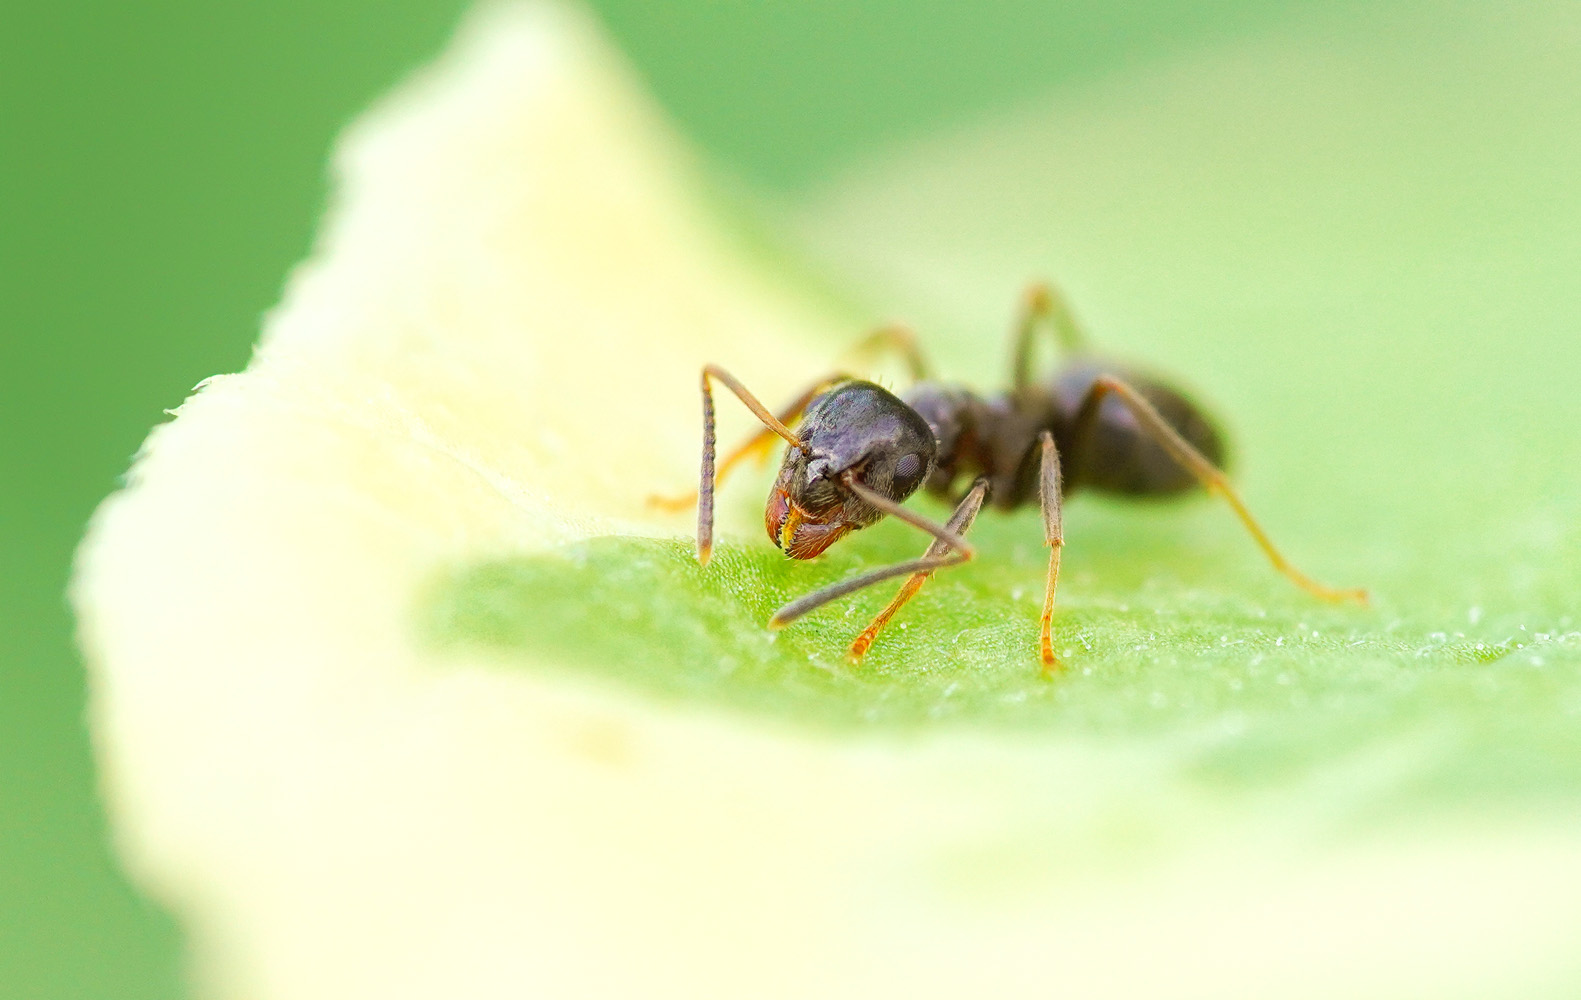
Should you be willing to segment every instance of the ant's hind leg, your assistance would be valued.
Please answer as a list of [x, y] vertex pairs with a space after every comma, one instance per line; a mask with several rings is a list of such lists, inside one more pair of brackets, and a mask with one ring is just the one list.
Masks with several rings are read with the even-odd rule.
[[1103, 376], [1096, 379], [1080, 405], [1073, 423], [1075, 453], [1071, 456], [1073, 467], [1080, 469], [1088, 460], [1084, 446], [1096, 421], [1103, 398], [1110, 394], [1117, 396], [1135, 417], [1141, 430], [1169, 453], [1174, 460], [1194, 475], [1209, 492], [1225, 500], [1276, 570], [1308, 593], [1325, 601], [1367, 603], [1367, 591], [1360, 589], [1332, 588], [1319, 583], [1304, 574], [1286, 559], [1248, 510], [1223, 473], [1179, 434], [1139, 392], [1118, 378]]
[[1052, 284], [1041, 282], [1030, 285], [1024, 295], [1020, 315], [1015, 329], [1012, 353], [1012, 387], [1019, 392], [1033, 382], [1031, 373], [1033, 341], [1038, 331], [1047, 325], [1056, 337], [1061, 350], [1068, 354], [1081, 353], [1085, 348], [1086, 337], [1063, 297]]
[[[913, 573], [884, 610], [880, 612], [852, 643], [848, 651], [849, 659], [854, 663], [861, 660], [878, 634], [890, 620], [921, 588], [933, 573], [933, 568]], [[979, 478], [957, 507], [946, 525], [949, 530], [962, 535], [969, 529], [982, 506], [987, 492], [988, 482], [986, 478]], [[925, 552], [923, 559], [935, 559], [943, 555], [949, 547], [943, 540], [935, 539]]]

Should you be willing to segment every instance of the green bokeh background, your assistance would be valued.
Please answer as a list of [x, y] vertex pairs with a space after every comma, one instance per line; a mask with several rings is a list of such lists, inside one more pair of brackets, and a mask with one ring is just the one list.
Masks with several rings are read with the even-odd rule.
[[[117, 873], [108, 847], [83, 720], [84, 692], [63, 597], [71, 552], [92, 509], [114, 486], [146, 431], [201, 378], [244, 366], [262, 312], [276, 300], [287, 269], [306, 253], [325, 196], [325, 157], [338, 129], [386, 88], [441, 47], [465, 3], [342, 1], [235, 5], [189, 3], [8, 5], [0, 19], [0, 431], [0, 670], [0, 996], [159, 998], [183, 996], [176, 930]], [[1186, 3], [890, 2], [607, 2], [596, 6], [680, 123], [726, 168], [763, 187], [795, 192], [891, 144], [1067, 83], [1154, 62], [1212, 39], [1266, 28], [1292, 13], [1297, 3], [1215, 0]]]

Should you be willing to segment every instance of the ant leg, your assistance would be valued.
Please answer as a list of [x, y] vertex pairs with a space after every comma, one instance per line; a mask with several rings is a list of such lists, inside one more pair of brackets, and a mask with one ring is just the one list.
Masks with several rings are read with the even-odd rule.
[[703, 368], [700, 381], [703, 404], [704, 436], [698, 495], [697, 559], [701, 565], [706, 565], [711, 555], [713, 530], [713, 504], [715, 484], [715, 419], [711, 380], [718, 379], [773, 433], [781, 437], [791, 446], [807, 453], [808, 447], [733, 376], [721, 367], [709, 364]]
[[891, 323], [877, 328], [851, 348], [846, 357], [864, 361], [886, 351], [895, 353], [904, 361], [913, 380], [923, 381], [931, 377], [931, 369], [922, 353], [913, 330], [905, 324]]
[[[774, 428], [766, 426], [742, 442], [719, 462], [714, 480], [715, 488], [722, 484], [732, 470], [750, 458], [766, 459], [770, 453], [770, 447], [778, 435]], [[813, 384], [792, 402], [781, 409], [774, 417], [787, 428], [816, 397], [847, 376], [832, 375]], [[699, 501], [699, 491], [693, 491], [686, 494], [672, 497], [654, 495], [648, 497], [647, 502], [650, 507], [669, 512], [677, 512], [693, 507]]]
[[[859, 662], [878, 634], [896, 613], [917, 593], [932, 574], [932, 570], [913, 573], [889, 604], [851, 644], [847, 655], [853, 663]], [[988, 490], [988, 480], [981, 476], [958, 505], [945, 527], [961, 535], [970, 528], [981, 508]], [[923, 559], [938, 558], [946, 552], [948, 543], [936, 538], [925, 552]]]
[[1124, 382], [1111, 376], [1101, 376], [1095, 381], [1082, 402], [1073, 421], [1075, 448], [1071, 463], [1077, 468], [1081, 467], [1083, 444], [1096, 420], [1103, 397], [1109, 394], [1117, 396], [1136, 418], [1141, 429], [1198, 479], [1207, 490], [1225, 500], [1276, 570], [1313, 596], [1329, 602], [1351, 601], [1365, 605], [1368, 599], [1366, 590], [1332, 588], [1318, 583], [1300, 571], [1283, 556], [1245, 506], [1223, 473], [1182, 437], [1141, 394]]
[[1032, 342], [1036, 333], [1046, 323], [1055, 335], [1062, 350], [1071, 355], [1085, 350], [1086, 337], [1060, 292], [1050, 283], [1041, 282], [1030, 285], [1024, 295], [1020, 316], [1015, 329], [1012, 356], [1012, 386], [1018, 392], [1031, 383]]
[[1040, 435], [1041, 455], [1039, 489], [1040, 505], [1043, 517], [1046, 543], [1050, 549], [1044, 601], [1040, 623], [1040, 650], [1044, 674], [1051, 673], [1061, 665], [1053, 652], [1052, 635], [1052, 621], [1063, 542], [1062, 517], [1062, 482], [1059, 456], [1051, 433], [1045, 429]]
[[[708, 377], [710, 373], [726, 383], [766, 425], [727, 454], [719, 464], [714, 480], [715, 488], [740, 464], [751, 457], [765, 458], [769, 453], [769, 446], [776, 435], [791, 440], [786, 429], [818, 395], [849, 376], [837, 374], [826, 377], [808, 387], [799, 397], [771, 417], [779, 426], [762, 416], [765, 410], [752, 394], [721, 369], [710, 365], [703, 377], [703, 389], [705, 404], [705, 452], [709, 447], [712, 407]], [[856, 358], [872, 355], [884, 350], [894, 351], [900, 355], [914, 379], [919, 381], [928, 378], [930, 370], [910, 327], [898, 323], [879, 327], [856, 345], [849, 353]], [[703, 490], [673, 497], [649, 496], [647, 502], [650, 507], [669, 512], [678, 512], [700, 502]]]
[[907, 509], [858, 482], [852, 472], [841, 475], [842, 484], [866, 502], [930, 534], [941, 547], [942, 554], [933, 555], [933, 545], [924, 557], [883, 567], [849, 578], [803, 596], [780, 608], [770, 619], [767, 627], [777, 630], [823, 605], [885, 580], [918, 573], [929, 575], [939, 569], [964, 563], [975, 557], [975, 549], [959, 534], [964, 527], [956, 528], [954, 515], [948, 525], [943, 525]]

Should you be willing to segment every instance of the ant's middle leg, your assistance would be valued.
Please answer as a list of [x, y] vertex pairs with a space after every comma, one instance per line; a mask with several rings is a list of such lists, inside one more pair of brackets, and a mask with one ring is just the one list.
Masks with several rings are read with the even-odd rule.
[[[848, 651], [849, 658], [854, 664], [863, 657], [878, 634], [898, 611], [918, 592], [935, 571], [931, 569], [913, 573], [886, 608], [880, 612], [852, 643]], [[947, 524], [949, 530], [962, 535], [970, 528], [984, 502], [988, 488], [987, 477], [980, 477], [958, 505]], [[947, 543], [940, 539], [934, 539], [924, 554], [923, 559], [937, 559], [947, 551]]]
[[1068, 354], [1081, 353], [1085, 348], [1086, 338], [1064, 298], [1054, 286], [1044, 281], [1030, 285], [1024, 295], [1019, 318], [1015, 328], [1012, 355], [1012, 386], [1017, 393], [1032, 383], [1032, 358], [1033, 340], [1040, 329], [1047, 325], [1055, 335], [1061, 350]]
[[1175, 461], [1194, 475], [1207, 490], [1225, 500], [1276, 570], [1313, 596], [1326, 601], [1367, 603], [1367, 591], [1360, 589], [1331, 588], [1315, 581], [1303, 573], [1285, 558], [1246, 507], [1224, 474], [1171, 426], [1152, 404], [1133, 387], [1113, 376], [1098, 377], [1083, 399], [1072, 425], [1073, 465], [1077, 470], [1098, 459], [1087, 454], [1086, 444], [1096, 423], [1103, 398], [1111, 394], [1119, 398], [1136, 419], [1141, 431], [1166, 450]]
[[848, 358], [863, 362], [883, 352], [892, 352], [900, 357], [914, 381], [922, 381], [931, 377], [931, 370], [917, 342], [914, 331], [907, 325], [899, 323], [890, 323], [875, 329], [850, 349], [847, 353]]

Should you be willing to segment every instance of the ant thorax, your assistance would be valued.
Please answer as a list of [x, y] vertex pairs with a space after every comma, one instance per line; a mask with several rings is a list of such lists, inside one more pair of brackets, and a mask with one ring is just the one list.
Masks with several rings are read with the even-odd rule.
[[1059, 436], [1063, 430], [1056, 398], [1040, 388], [984, 397], [961, 385], [921, 381], [904, 396], [906, 403], [928, 423], [939, 448], [934, 470], [925, 485], [930, 494], [954, 500], [962, 491], [962, 485], [982, 475], [989, 480], [988, 501], [1000, 509], [1011, 509], [1036, 498], [1039, 433], [1047, 429]]

